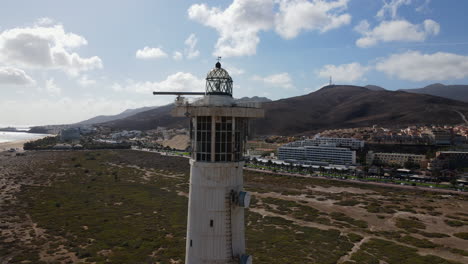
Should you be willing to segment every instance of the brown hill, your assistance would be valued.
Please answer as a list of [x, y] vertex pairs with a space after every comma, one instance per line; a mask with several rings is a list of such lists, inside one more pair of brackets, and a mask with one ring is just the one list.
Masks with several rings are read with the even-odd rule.
[[461, 101], [468, 102], [468, 85], [446, 85], [438, 83], [434, 83], [423, 88], [409, 89], [403, 89], [400, 91], [404, 91], [414, 93], [427, 94], [446, 98]]
[[[343, 85], [333, 85], [324, 87], [318, 91], [305, 95], [264, 103], [265, 113], [265, 118], [256, 120], [252, 125], [253, 130], [259, 135], [293, 135], [310, 133], [325, 129], [371, 126], [375, 124], [386, 126], [398, 126], [418, 124], [455, 124], [464, 122], [457, 111], [468, 116], [468, 103], [422, 94], [409, 93], [401, 91], [374, 91], [363, 87]], [[188, 126], [187, 118], [172, 118], [169, 113], [172, 106], [168, 105], [105, 124], [113, 128], [128, 129], [152, 129], [158, 126], [169, 127], [184, 127]]]

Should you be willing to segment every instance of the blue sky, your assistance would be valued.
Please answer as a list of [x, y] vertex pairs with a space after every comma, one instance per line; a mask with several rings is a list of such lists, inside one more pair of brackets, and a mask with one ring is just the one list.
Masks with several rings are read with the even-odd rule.
[[183, 1], [30, 1], [16, 0], [3, 3], [0, 15], [0, 125], [27, 125], [54, 124], [75, 122], [101, 114], [114, 114], [130, 108], [171, 103], [173, 97], [153, 97], [152, 90], [183, 91], [204, 91], [204, 76], [213, 67], [217, 56], [222, 56], [222, 64], [231, 74], [235, 82], [234, 97], [265, 96], [276, 99], [306, 94], [322, 87], [332, 74], [334, 84], [378, 85], [391, 90], [422, 87], [437, 82], [448, 84], [468, 84], [468, 17], [464, 14], [468, 7], [468, 1], [452, 0], [287, 0]]

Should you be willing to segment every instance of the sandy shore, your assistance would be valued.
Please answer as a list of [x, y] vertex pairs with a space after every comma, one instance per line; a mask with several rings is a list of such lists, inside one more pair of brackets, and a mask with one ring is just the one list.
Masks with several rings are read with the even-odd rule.
[[0, 143], [0, 151], [3, 151], [8, 150], [12, 148], [17, 149], [17, 148], [21, 150], [23, 149], [23, 144], [31, 140], [22, 140], [18, 141], [14, 141], [2, 143]]
[[[0, 143], [0, 151], [4, 151], [8, 150], [12, 148], [20, 150], [23, 150], [23, 147], [24, 143], [35, 140], [39, 139], [42, 137], [37, 137], [39, 138], [23, 140], [12, 141], [8, 142]], [[46, 137], [51, 135], [44, 135], [42, 138], [45, 137]]]

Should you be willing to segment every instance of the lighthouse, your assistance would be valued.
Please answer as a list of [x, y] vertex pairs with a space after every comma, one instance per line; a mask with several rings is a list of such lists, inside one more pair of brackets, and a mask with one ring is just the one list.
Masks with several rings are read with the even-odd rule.
[[[185, 264], [203, 264], [252, 263], [252, 256], [246, 254], [244, 209], [248, 207], [250, 202], [250, 194], [244, 190], [243, 173], [245, 144], [249, 131], [249, 120], [253, 118], [261, 118], [265, 114], [258, 103], [236, 103], [232, 96], [233, 81], [227, 71], [223, 69], [218, 61], [213, 69], [208, 72], [206, 79], [206, 89], [204, 93], [168, 93], [154, 92], [154, 94], [174, 94], [178, 95], [172, 115], [180, 117], [186, 117], [190, 119], [190, 138], [192, 147], [190, 177]], [[192, 95], [204, 95], [191, 103], [180, 96], [185, 94]]]

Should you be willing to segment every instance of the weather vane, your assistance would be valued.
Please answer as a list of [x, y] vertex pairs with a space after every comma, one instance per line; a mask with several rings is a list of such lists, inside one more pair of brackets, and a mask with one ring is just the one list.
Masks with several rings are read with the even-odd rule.
[[219, 63], [222, 57], [220, 56], [219, 57], [218, 55], [217, 60]]

